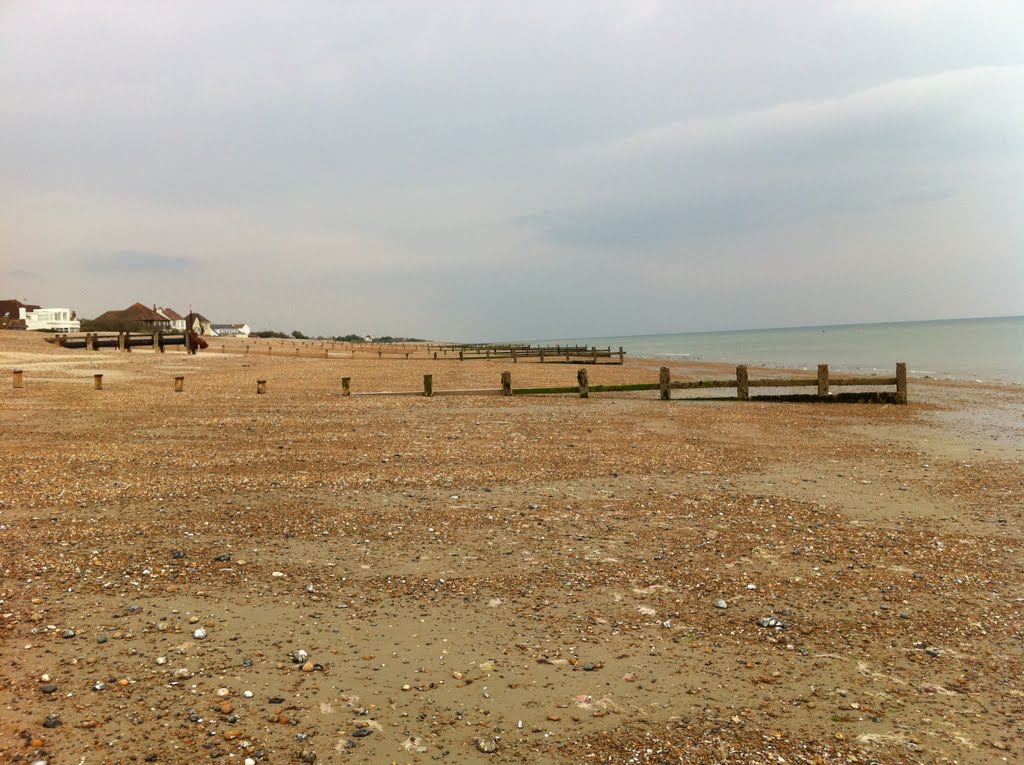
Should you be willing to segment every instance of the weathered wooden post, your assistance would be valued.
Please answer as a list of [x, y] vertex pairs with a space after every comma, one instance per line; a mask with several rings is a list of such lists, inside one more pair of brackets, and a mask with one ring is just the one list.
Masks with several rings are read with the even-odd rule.
[[618, 353], [619, 357], [619, 364], [622, 365], [624, 364], [624, 350], [622, 346], [620, 346], [619, 349]]
[[257, 385], [256, 394], [265, 394], [267, 386], [267, 380], [257, 380]]
[[597, 350], [596, 346], [592, 346], [592, 361], [596, 366], [597, 360]]
[[186, 354], [190, 355], [194, 354], [194, 350], [192, 346], [191, 337], [191, 331], [187, 329], [184, 333], [184, 349]]
[[671, 396], [670, 379], [670, 369], [667, 367], [661, 367], [659, 371], [659, 382], [660, 396], [661, 400], [670, 400]]
[[462, 361], [464, 360], [464, 353], [462, 349], [460, 349], [459, 352], [459, 360]]
[[103, 386], [103, 374], [94, 374], [94, 390], [102, 390]]
[[164, 353], [165, 351], [164, 340], [162, 331], [157, 331], [154, 335], [154, 352]]
[[382, 350], [378, 350], [378, 357], [379, 359], [382, 358]]
[[86, 338], [86, 349], [94, 351], [98, 350], [96, 343], [96, 333], [87, 333]]
[[737, 389], [737, 396], [738, 400], [749, 400], [749, 387], [748, 370], [746, 365], [741, 365], [736, 367]]
[[182, 392], [184, 384], [184, 376], [176, 376], [175, 379], [174, 392]]
[[513, 362], [514, 363], [518, 363], [516, 350], [514, 348], [511, 350], [511, 354]]
[[437, 360], [438, 356], [437, 351], [434, 351], [433, 354], [433, 359], [436, 360]]
[[907, 378], [907, 370], [905, 362], [898, 362], [896, 368], [896, 400], [898, 404], [908, 404]]
[[126, 349], [126, 333], [122, 331], [123, 332], [118, 332], [118, 350], [124, 352]]
[[432, 374], [425, 374], [423, 377], [424, 397], [432, 397]]
[[341, 381], [342, 385], [342, 396], [350, 396], [350, 377], [343, 377]]
[[19, 389], [24, 387], [23, 382], [23, 370], [13, 370], [13, 388]]
[[131, 334], [130, 332], [125, 332], [125, 346], [124, 350], [127, 354], [132, 352]]
[[544, 347], [540, 348], [540, 363], [544, 363], [545, 361], [545, 352]]
[[817, 392], [819, 397], [825, 397], [829, 395], [829, 369], [828, 364], [818, 364], [817, 383]]
[[512, 396], [512, 376], [510, 371], [505, 371], [501, 373], [501, 378], [502, 394], [505, 396]]
[[587, 369], [580, 369], [577, 374], [579, 391], [580, 398], [589, 398], [589, 391]]

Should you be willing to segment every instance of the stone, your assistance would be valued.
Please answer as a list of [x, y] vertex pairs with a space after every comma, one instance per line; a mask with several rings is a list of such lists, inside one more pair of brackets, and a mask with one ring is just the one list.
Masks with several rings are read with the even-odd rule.
[[365, 728], [360, 728], [353, 731], [351, 735], [357, 738], [366, 737], [372, 734], [373, 730], [367, 727]]
[[197, 628], [193, 633], [193, 637], [197, 640], [202, 640], [206, 638], [208, 634], [206, 628]]
[[72, 629], [67, 629], [63, 631], [62, 636], [65, 639], [70, 639], [76, 637], [76, 632]]
[[43, 694], [50, 695], [54, 693], [58, 690], [58, 686], [50, 684], [46, 685], [43, 685], [40, 689]]
[[298, 664], [304, 664], [309, 660], [310, 656], [308, 652], [302, 649], [298, 649], [291, 654], [293, 663]]
[[727, 602], [723, 599], [718, 599], [713, 604], [715, 608], [722, 609], [726, 609], [729, 607]]
[[761, 617], [756, 620], [757, 626], [764, 628], [781, 630], [791, 626], [776, 617]]
[[497, 751], [498, 747], [498, 741], [493, 737], [481, 737], [476, 740], [476, 747], [480, 752], [489, 754]]

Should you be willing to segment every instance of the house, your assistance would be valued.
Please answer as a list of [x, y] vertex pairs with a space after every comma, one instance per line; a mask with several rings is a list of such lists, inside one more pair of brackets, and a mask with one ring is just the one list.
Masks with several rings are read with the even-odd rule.
[[241, 336], [248, 337], [252, 329], [246, 324], [212, 324], [211, 329], [213, 334], [220, 337], [237, 336]]
[[157, 307], [156, 312], [170, 321], [170, 330], [184, 332], [186, 327], [186, 319], [171, 308], [163, 307]]
[[212, 324], [204, 315], [195, 312], [191, 312], [186, 318], [186, 329], [199, 335], [213, 335]]
[[5, 300], [0, 302], [0, 328], [21, 329], [32, 331], [50, 331], [60, 333], [76, 332], [80, 330], [80, 323], [75, 312], [68, 308], [43, 308], [39, 306], [22, 303], [16, 300]]
[[40, 306], [23, 303], [15, 299], [0, 301], [0, 328], [7, 329], [27, 329], [27, 312], [38, 310]]
[[103, 313], [93, 321], [98, 325], [108, 325], [113, 328], [134, 325], [142, 325], [149, 329], [156, 330], [167, 330], [171, 328], [171, 319], [157, 312], [156, 307], [150, 308], [137, 302], [126, 309], [120, 311], [114, 310]]

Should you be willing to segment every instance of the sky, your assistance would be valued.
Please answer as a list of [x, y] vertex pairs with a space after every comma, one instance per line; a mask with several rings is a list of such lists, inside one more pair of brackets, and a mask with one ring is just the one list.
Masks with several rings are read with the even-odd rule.
[[257, 0], [70, 2], [0, 0], [0, 297], [75, 309], [83, 318], [139, 302], [201, 312], [214, 321], [317, 335], [371, 333], [459, 340], [537, 339], [1024, 314], [1024, 2], [920, 0], [690, 1], [622, 0], [333, 2]]

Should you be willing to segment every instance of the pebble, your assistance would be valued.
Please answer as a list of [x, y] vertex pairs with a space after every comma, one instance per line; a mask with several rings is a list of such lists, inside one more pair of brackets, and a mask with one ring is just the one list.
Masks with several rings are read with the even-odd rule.
[[188, 679], [192, 676], [192, 672], [187, 668], [183, 667], [176, 670], [174, 674], [176, 678], [184, 679]]
[[232, 557], [231, 553], [223, 553], [217, 556], [216, 556], [215, 560], [219, 562], [226, 562], [230, 561]]
[[243, 696], [246, 698], [252, 698], [253, 696], [253, 692], [248, 690], [247, 690], [243, 692]]
[[784, 629], [790, 625], [775, 617], [761, 617], [756, 620], [758, 626], [763, 628], [780, 629], [778, 630]]
[[302, 665], [301, 670], [304, 672], [312, 672], [316, 669], [316, 665], [312, 662], [308, 661]]
[[157, 657], [156, 662], [159, 665], [165, 665], [167, 662], [167, 657], [163, 656], [159, 657]]
[[723, 599], [719, 599], [714, 602], [714, 607], [720, 609], [728, 609], [728, 603]]
[[596, 666], [593, 662], [586, 662], [583, 666], [583, 670], [588, 672], [593, 671], [598, 668]]
[[40, 690], [43, 694], [50, 695], [54, 693], [58, 690], [58, 686], [54, 685], [43, 685]]
[[73, 629], [65, 629], [61, 636], [65, 639], [70, 639], [75, 637], [77, 635]]
[[302, 649], [298, 649], [292, 653], [292, 657], [293, 663], [300, 664], [304, 664], [309, 660], [310, 656], [308, 652]]
[[208, 634], [206, 628], [197, 628], [193, 633], [193, 637], [198, 640], [202, 640], [206, 638]]
[[230, 688], [222, 687], [216, 690], [215, 695], [220, 698], [224, 698], [229, 697], [231, 693]]
[[476, 746], [479, 751], [483, 753], [492, 753], [498, 750], [498, 743], [496, 739], [492, 737], [483, 737], [477, 739]]
[[51, 714], [43, 721], [42, 726], [49, 729], [55, 728], [63, 725], [63, 723], [56, 714]]
[[108, 641], [108, 637], [105, 635], [101, 635], [97, 637], [97, 641], [95, 641], [99, 644], [104, 644]]
[[354, 737], [364, 737], [368, 736], [372, 734], [372, 729], [367, 727], [368, 728], [360, 728], [353, 731], [351, 735]]

